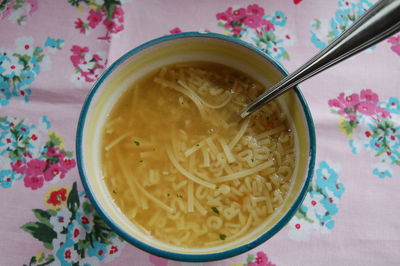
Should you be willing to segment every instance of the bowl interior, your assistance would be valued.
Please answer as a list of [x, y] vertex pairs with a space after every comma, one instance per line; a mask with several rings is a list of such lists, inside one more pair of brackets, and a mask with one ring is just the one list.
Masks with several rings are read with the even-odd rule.
[[268, 56], [244, 43], [222, 35], [193, 33], [165, 37], [152, 41], [130, 51], [108, 68], [91, 91], [85, 103], [78, 126], [77, 143], [77, 150], [78, 164], [84, 186], [96, 208], [111, 227], [128, 241], [142, 249], [160, 256], [189, 261], [205, 261], [225, 258], [239, 254], [263, 242], [281, 229], [292, 216], [303, 199], [310, 180], [314, 161], [314, 135], [312, 121], [305, 103], [299, 91], [292, 90], [279, 98], [280, 104], [289, 119], [295, 135], [296, 167], [292, 177], [291, 188], [282, 206], [268, 219], [254, 231], [236, 240], [220, 246], [206, 248], [186, 249], [169, 245], [145, 235], [128, 220], [115, 204], [103, 181], [100, 163], [100, 145], [102, 128], [108, 113], [121, 95], [131, 84], [144, 75], [161, 66], [177, 62], [198, 61], [207, 61], [221, 63], [244, 72], [259, 81], [267, 88], [280, 80], [284, 74], [282, 69], [275, 63], [270, 62]]

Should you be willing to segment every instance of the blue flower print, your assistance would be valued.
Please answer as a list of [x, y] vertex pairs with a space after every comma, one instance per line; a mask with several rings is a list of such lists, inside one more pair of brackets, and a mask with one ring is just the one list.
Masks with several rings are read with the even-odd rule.
[[326, 216], [318, 217], [320, 224], [322, 227], [326, 227], [327, 229], [331, 230], [333, 229], [335, 224], [334, 220], [333, 220], [331, 215], [324, 215]]
[[45, 47], [55, 48], [59, 50], [61, 49], [63, 44], [64, 44], [64, 40], [60, 39], [56, 39], [49, 37], [48, 37], [44, 45], [45, 45]]
[[13, 171], [9, 169], [5, 170], [0, 170], [0, 185], [4, 188], [10, 188], [13, 184], [14, 180], [18, 178], [16, 178], [16, 173]]
[[95, 241], [94, 243], [93, 241], [93, 247], [89, 247], [87, 251], [89, 256], [93, 257], [93, 256], [98, 258], [99, 260], [103, 260], [106, 254], [107, 250], [107, 246], [106, 244]]
[[325, 198], [320, 201], [322, 204], [326, 209], [330, 215], [333, 215], [337, 213], [338, 211], [338, 210], [337, 206], [332, 197], [328, 197], [330, 198]]
[[392, 174], [390, 170], [386, 169], [382, 171], [381, 172], [378, 168], [374, 168], [372, 172], [372, 173], [380, 178], [384, 178], [388, 177], [391, 178], [392, 176]]
[[61, 266], [70, 266], [72, 261], [75, 259], [73, 255], [76, 251], [74, 249], [74, 242], [70, 239], [69, 239], [64, 243], [62, 244], [56, 253], [56, 256], [61, 264]]
[[272, 23], [278, 26], [285, 26], [286, 24], [287, 19], [286, 15], [282, 12], [280, 11], [276, 11], [271, 20]]
[[339, 25], [346, 26], [348, 25], [348, 15], [350, 14], [350, 10], [348, 9], [340, 9], [336, 11], [335, 15], [335, 19], [338, 24], [339, 22]]
[[314, 45], [316, 47], [321, 50], [325, 48], [326, 46], [326, 44], [320, 40], [316, 34], [317, 33], [315, 33], [311, 31], [311, 41]]
[[357, 4], [357, 12], [358, 16], [362, 16], [369, 8], [373, 6], [373, 4], [367, 0], [362, 0], [358, 3]]
[[386, 105], [386, 110], [390, 112], [391, 113], [396, 114], [400, 114], [400, 104], [399, 99], [398, 99], [394, 97], [390, 97]]
[[31, 71], [23, 71], [21, 77], [21, 79], [20, 84], [23, 85], [29, 85], [33, 82], [35, 77], [35, 73]]
[[331, 168], [330, 167], [326, 161], [322, 161], [321, 163], [320, 161], [319, 167], [316, 172], [317, 177], [315, 182], [317, 186], [321, 188], [323, 193], [327, 195], [327, 189], [333, 191], [337, 188], [336, 187], [338, 176], [338, 174]]

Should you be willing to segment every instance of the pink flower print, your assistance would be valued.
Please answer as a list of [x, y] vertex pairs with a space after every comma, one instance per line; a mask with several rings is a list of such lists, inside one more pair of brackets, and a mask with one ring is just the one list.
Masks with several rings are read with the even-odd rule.
[[168, 32], [172, 33], [171, 34], [181, 33], [183, 31], [178, 27], [176, 27], [174, 28]]
[[38, 10], [38, 0], [28, 0], [27, 2], [31, 5], [30, 12], [29, 10], [29, 15], [32, 15], [32, 13]]
[[254, 261], [255, 262], [252, 262], [248, 263], [248, 266], [275, 266], [275, 264], [272, 264], [268, 259], [265, 253], [263, 252], [257, 252], [257, 255]]
[[376, 111], [376, 106], [373, 104], [369, 102], [361, 102], [357, 107], [357, 111], [363, 114], [370, 116], [374, 115]]
[[375, 111], [377, 115], [383, 118], [391, 118], [391, 116], [390, 112], [385, 109], [380, 107], [376, 107]]
[[379, 102], [379, 96], [370, 89], [363, 89], [365, 90], [361, 90], [360, 96], [361, 100], [363, 100], [372, 104], [375, 105]]
[[124, 21], [124, 13], [123, 9], [119, 6], [117, 6], [116, 5], [115, 10], [112, 17], [114, 21], [116, 18], [119, 23], [123, 23]]
[[64, 171], [67, 170], [67, 171], [75, 167], [76, 165], [76, 161], [73, 159], [64, 159], [59, 161], [60, 165], [60, 166]]
[[92, 9], [89, 12], [89, 16], [87, 17], [88, 23], [88, 24], [92, 29], [96, 28], [98, 24], [100, 24], [103, 18], [103, 13], [101, 12], [97, 12]]
[[94, 55], [92, 57], [94, 61], [98, 63], [99, 62], [103, 60], [100, 55], [96, 54], [92, 54]]
[[114, 21], [112, 20], [110, 21], [106, 19], [103, 22], [103, 23], [108, 31], [112, 33], [117, 33], [123, 30], [124, 28], [122, 24], [118, 24]]
[[61, 179], [64, 178], [67, 171], [64, 170], [61, 166], [57, 164], [53, 164], [48, 167], [44, 173], [44, 177], [45, 181], [50, 181], [54, 179], [55, 177], [59, 176]]
[[87, 47], [81, 47], [77, 45], [73, 45], [70, 51], [75, 55], [77, 55], [81, 57], [81, 55], [86, 53], [89, 52], [89, 48]]
[[46, 162], [38, 159], [33, 159], [28, 162], [26, 166], [25, 172], [27, 176], [38, 176], [43, 174], [44, 170], [46, 167]]
[[74, 22], [75, 24], [75, 29], [79, 29], [80, 33], [86, 33], [87, 24], [86, 24], [82, 21], [83, 20], [79, 18]]
[[240, 21], [244, 19], [246, 15], [246, 10], [244, 8], [240, 8], [238, 9], [233, 11], [232, 13], [232, 17], [233, 21]]
[[230, 28], [232, 27], [231, 23], [233, 20], [232, 7], [229, 7], [225, 12], [217, 13], [216, 18], [219, 20], [225, 21], [226, 23], [224, 25], [225, 28]]
[[395, 36], [389, 37], [387, 41], [392, 44], [391, 48], [393, 52], [394, 52], [398, 55], [400, 56], [400, 35]]
[[354, 108], [356, 105], [360, 103], [360, 98], [358, 94], [354, 93], [345, 97], [341, 97], [342, 100], [343, 98], [343, 101], [346, 107], [350, 108]]
[[247, 7], [247, 13], [254, 16], [255, 17], [260, 18], [260, 19], [264, 16], [265, 12], [264, 14], [264, 9], [256, 4], [252, 4]]
[[24, 183], [25, 187], [29, 187], [33, 190], [35, 190], [42, 187], [44, 182], [43, 176], [38, 176], [27, 175], [24, 179]]
[[15, 172], [20, 174], [25, 173], [26, 167], [22, 162], [21, 160], [17, 160], [15, 163], [11, 162], [11, 169]]
[[260, 26], [261, 24], [261, 19], [259, 17], [253, 16], [247, 16], [243, 22], [243, 24], [250, 27], [255, 29], [256, 28]]

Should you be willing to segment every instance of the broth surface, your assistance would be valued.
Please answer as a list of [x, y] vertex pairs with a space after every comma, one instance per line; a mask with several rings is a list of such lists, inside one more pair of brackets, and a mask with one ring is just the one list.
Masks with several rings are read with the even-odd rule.
[[286, 117], [277, 101], [272, 101], [251, 116], [240, 122], [229, 122], [230, 118], [265, 89], [261, 84], [241, 72], [220, 64], [201, 62], [191, 62], [171, 65], [157, 70], [139, 80], [124, 92], [111, 111], [102, 132], [101, 155], [104, 180], [116, 204], [127, 217], [145, 233], [172, 245], [190, 248], [212, 246], [236, 239], [253, 230], [267, 219], [284, 201], [295, 166], [294, 137]]

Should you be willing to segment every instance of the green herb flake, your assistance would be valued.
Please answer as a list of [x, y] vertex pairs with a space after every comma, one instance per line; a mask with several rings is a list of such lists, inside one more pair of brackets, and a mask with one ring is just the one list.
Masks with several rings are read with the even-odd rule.
[[143, 163], [143, 160], [138, 161], [141, 163]]
[[198, 147], [201, 145], [198, 143], [195, 145]]
[[184, 197], [180, 194], [175, 195], [179, 198], [183, 198]]
[[219, 236], [221, 240], [225, 240], [226, 239], [226, 235], [224, 234], [220, 234]]
[[170, 193], [167, 193], [167, 197], [170, 197]]
[[211, 207], [212, 210], [217, 214], [219, 214], [219, 209], [218, 211], [217, 207]]
[[117, 194], [118, 193], [114, 190], [112, 190], [113, 194]]
[[135, 140], [136, 141], [133, 141], [136, 146], [140, 146], [140, 142]]

